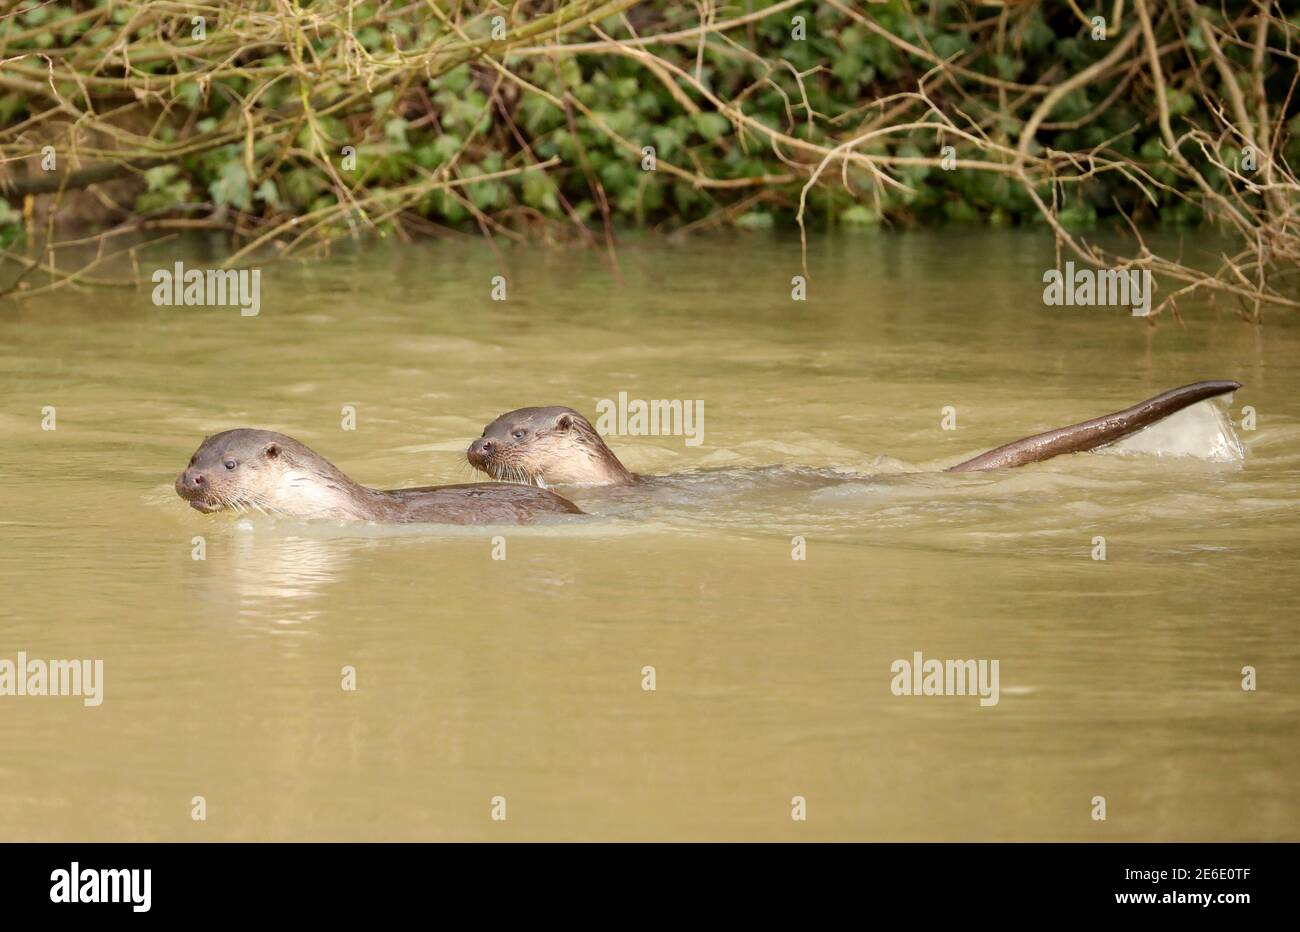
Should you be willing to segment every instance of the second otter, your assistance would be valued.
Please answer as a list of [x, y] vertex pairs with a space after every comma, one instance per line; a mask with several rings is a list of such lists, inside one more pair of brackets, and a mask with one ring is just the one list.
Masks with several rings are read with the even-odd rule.
[[[469, 464], [496, 479], [547, 487], [555, 485], [631, 485], [642, 478], [627, 470], [584, 416], [569, 407], [553, 406], [518, 409], [499, 416], [467, 450]], [[1240, 388], [1238, 381], [1200, 381], [1162, 393], [1121, 411], [1017, 440], [948, 468], [949, 473], [1012, 467], [1043, 461], [1061, 454], [1090, 451], [1122, 439], [1193, 404]]]
[[206, 438], [175, 482], [176, 493], [204, 514], [224, 510], [250, 510], [304, 519], [320, 518], [403, 523], [424, 522], [459, 524], [521, 524], [552, 515], [583, 514], [572, 502], [544, 489], [509, 483], [488, 483], [378, 490], [358, 484], [318, 453], [288, 436], [267, 430], [233, 429]]

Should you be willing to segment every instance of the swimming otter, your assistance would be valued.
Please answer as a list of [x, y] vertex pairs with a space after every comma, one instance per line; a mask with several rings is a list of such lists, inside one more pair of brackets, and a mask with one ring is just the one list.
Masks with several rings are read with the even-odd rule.
[[[470, 465], [498, 480], [532, 484], [544, 488], [554, 485], [630, 485], [642, 479], [625, 468], [587, 419], [573, 409], [560, 406], [522, 408], [506, 413], [491, 422], [466, 451]], [[1233, 381], [1202, 381], [1168, 391], [1126, 409], [1091, 420], [1026, 437], [947, 468], [950, 473], [1013, 467], [1046, 460], [1061, 454], [1088, 451], [1118, 441], [1194, 403], [1239, 389], [1240, 383]]]
[[405, 523], [430, 522], [457, 524], [522, 524], [547, 515], [583, 513], [574, 503], [546, 490], [525, 485], [502, 483], [485, 483], [379, 491], [358, 484], [324, 458], [293, 438], [271, 431], [244, 428], [225, 431], [205, 439], [175, 482], [176, 493], [201, 512], [210, 513], [226, 509], [253, 510], [302, 519], [319, 518]]
[[586, 418], [574, 409], [560, 406], [522, 408], [503, 414], [486, 427], [482, 435], [470, 445], [466, 456], [472, 466], [496, 479], [546, 487], [559, 484], [588, 485], [629, 485], [641, 479], [625, 468]]

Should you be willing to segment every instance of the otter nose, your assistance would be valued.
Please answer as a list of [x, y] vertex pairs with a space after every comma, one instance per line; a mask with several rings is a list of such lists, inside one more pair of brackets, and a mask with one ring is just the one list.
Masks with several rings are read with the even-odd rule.
[[467, 452], [467, 457], [472, 465], [481, 466], [485, 464], [487, 459], [492, 453], [495, 447], [494, 441], [486, 438], [479, 438], [472, 443]]
[[204, 475], [199, 471], [192, 469], [187, 469], [182, 475], [182, 482], [187, 488], [197, 489], [202, 487], [206, 481]]

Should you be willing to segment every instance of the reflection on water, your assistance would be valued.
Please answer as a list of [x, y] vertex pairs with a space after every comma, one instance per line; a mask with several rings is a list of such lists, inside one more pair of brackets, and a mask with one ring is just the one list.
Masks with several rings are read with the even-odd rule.
[[[1281, 318], [1261, 332], [1216, 309], [1185, 307], [1186, 325], [1148, 324], [1106, 310], [1043, 308], [1040, 282], [1052, 245], [1029, 235], [978, 233], [837, 238], [813, 243], [809, 302], [788, 300], [798, 243], [762, 237], [625, 244], [620, 289], [592, 255], [528, 248], [505, 253], [511, 300], [490, 301], [490, 279], [504, 270], [490, 249], [464, 244], [382, 247], [308, 266], [265, 266], [259, 318], [217, 309], [153, 308], [146, 294], [58, 294], [0, 311], [0, 653], [104, 659], [105, 703], [0, 696], [0, 838], [950, 838], [1294, 838], [1300, 819], [1293, 790], [1300, 773], [1295, 506], [1300, 467], [1298, 325]], [[656, 479], [629, 489], [566, 489], [591, 519], [529, 529], [343, 526], [195, 513], [173, 495], [170, 483], [204, 434], [239, 425], [279, 429], [313, 446], [359, 481], [380, 487], [474, 481], [463, 450], [498, 413], [525, 405], [568, 404], [588, 413], [623, 390], [632, 397], [703, 399], [710, 427], [701, 448], [672, 437], [609, 437], [628, 468]], [[998, 473], [943, 475], [943, 467], [1016, 437], [1115, 410], [1170, 387], [1204, 378], [1238, 378], [1245, 386], [1228, 404], [1203, 404], [1107, 451]], [[914, 655], [999, 659], [1001, 701], [892, 696], [890, 663]], [[509, 798], [508, 822], [489, 820], [491, 796]], [[192, 796], [208, 799], [209, 821], [189, 820]], [[793, 795], [808, 799], [808, 822], [790, 821]], [[186, 262], [217, 261], [208, 244], [195, 243]], [[1089, 818], [1093, 796], [1107, 796], [1107, 822]], [[1258, 669], [1258, 691], [1239, 688], [1245, 665]], [[44, 406], [57, 408], [58, 430], [39, 429]], [[355, 406], [358, 430], [341, 430], [342, 406]], [[941, 430], [944, 407], [956, 409], [957, 431]], [[1259, 429], [1234, 431], [1251, 405]], [[344, 667], [356, 669], [357, 690], [341, 689]], [[644, 667], [655, 667], [656, 690], [642, 690]]]

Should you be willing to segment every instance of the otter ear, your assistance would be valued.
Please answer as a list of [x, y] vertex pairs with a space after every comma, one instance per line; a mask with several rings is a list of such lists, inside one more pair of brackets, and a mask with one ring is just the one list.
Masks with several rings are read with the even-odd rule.
[[572, 426], [572, 417], [568, 414], [563, 414], [556, 420], [556, 428], [559, 430], [569, 430]]
[[264, 454], [269, 459], [274, 459], [278, 458], [281, 452], [281, 447], [278, 442], [272, 441], [267, 444], [264, 448]]

